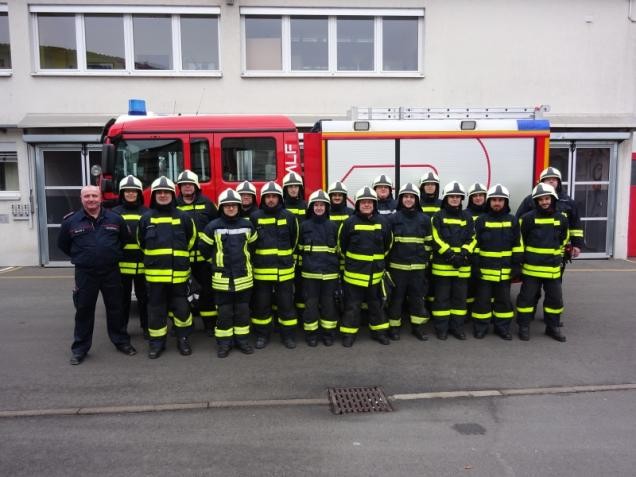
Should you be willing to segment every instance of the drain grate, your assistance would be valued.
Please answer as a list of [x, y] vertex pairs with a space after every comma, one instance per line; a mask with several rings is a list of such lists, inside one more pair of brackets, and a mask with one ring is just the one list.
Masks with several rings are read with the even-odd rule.
[[331, 410], [335, 414], [357, 413], [370, 412], [391, 412], [393, 410], [382, 388], [378, 386], [371, 387], [330, 388], [328, 388], [328, 393]]

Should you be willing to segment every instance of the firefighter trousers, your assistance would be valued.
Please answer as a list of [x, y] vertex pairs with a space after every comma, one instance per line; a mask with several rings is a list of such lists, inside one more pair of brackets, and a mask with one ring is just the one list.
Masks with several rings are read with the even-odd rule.
[[119, 269], [116, 267], [104, 269], [95, 269], [75, 268], [75, 287], [73, 291], [73, 300], [76, 311], [75, 316], [74, 339], [71, 349], [73, 354], [78, 355], [85, 354], [91, 349], [94, 326], [96, 302], [101, 291], [106, 311], [107, 331], [111, 342], [116, 346], [130, 343], [130, 338], [126, 330], [122, 310], [122, 284]]
[[467, 296], [468, 278], [462, 278], [454, 276], [446, 276], [434, 275], [435, 285], [435, 297], [432, 314], [435, 331], [438, 333], [445, 333], [449, 331], [462, 332], [467, 311]]
[[395, 285], [389, 299], [388, 311], [389, 323], [391, 327], [400, 327], [402, 312], [405, 306], [408, 311], [411, 325], [413, 329], [419, 328], [429, 321], [429, 315], [425, 305], [425, 298], [428, 288], [427, 274], [426, 270], [413, 270], [409, 271], [403, 270], [391, 269], [390, 272], [394, 285]]
[[484, 280], [479, 280], [475, 292], [475, 300], [472, 307], [471, 316], [473, 320], [473, 328], [476, 333], [484, 333], [489, 329], [489, 325], [492, 320], [496, 332], [501, 334], [508, 333], [510, 329], [510, 325], [514, 316], [513, 306], [510, 295], [511, 284], [510, 280], [501, 281], [499, 282]]
[[145, 331], [148, 329], [148, 302], [145, 275], [141, 274], [135, 275], [121, 274], [123, 290], [122, 302], [123, 306], [123, 316], [126, 327], [129, 321], [131, 302], [131, 294], [134, 285], [135, 294], [137, 301], [137, 306], [139, 314], [141, 328]]
[[317, 335], [320, 331], [323, 336], [328, 336], [335, 337], [335, 333], [338, 323], [338, 315], [336, 310], [335, 297], [335, 291], [338, 283], [337, 279], [324, 280], [304, 278], [302, 283], [305, 307], [303, 315], [303, 328], [307, 336]]
[[298, 322], [294, 305], [294, 286], [293, 280], [279, 281], [255, 280], [252, 295], [252, 314], [251, 318], [252, 326], [252, 330], [255, 335], [269, 338], [273, 324], [273, 318], [272, 305], [274, 301], [276, 305], [279, 325], [281, 334], [293, 335]]
[[206, 330], [214, 328], [214, 324], [216, 319], [217, 313], [214, 303], [214, 295], [212, 289], [212, 274], [209, 262], [202, 261], [200, 262], [191, 262], [191, 276], [198, 284], [200, 289], [199, 294], [198, 307], [200, 315]]
[[371, 285], [364, 287], [357, 286], [344, 282], [344, 288], [345, 310], [340, 328], [341, 333], [355, 335], [359, 330], [361, 310], [361, 306], [363, 302], [367, 304], [370, 330], [376, 335], [382, 335], [386, 334], [389, 327], [389, 324], [383, 310], [381, 297], [381, 284]]
[[149, 314], [148, 325], [148, 329], [150, 337], [150, 345], [165, 342], [167, 334], [167, 323], [168, 317], [172, 317], [177, 337], [184, 337], [189, 336], [192, 326], [192, 316], [186, 295], [187, 291], [187, 285], [183, 283], [176, 284], [168, 283], [147, 282], [148, 296], [148, 308]]
[[250, 325], [250, 311], [249, 306], [252, 289], [248, 289], [237, 292], [229, 291], [214, 291], [214, 298], [218, 312], [215, 329], [215, 337], [219, 345], [231, 345], [234, 341], [247, 343], [249, 337]]
[[536, 305], [536, 298], [542, 287], [545, 293], [543, 304], [544, 320], [548, 328], [555, 329], [559, 326], [560, 316], [564, 309], [562, 293], [562, 283], [560, 278], [556, 279], [545, 279], [524, 275], [520, 291], [517, 300], [517, 320], [519, 327], [527, 328], [535, 311]]

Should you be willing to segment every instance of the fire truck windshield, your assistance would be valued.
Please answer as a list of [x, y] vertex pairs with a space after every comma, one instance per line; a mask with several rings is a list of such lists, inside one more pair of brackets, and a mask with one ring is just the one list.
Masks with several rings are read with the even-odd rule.
[[176, 139], [127, 139], [119, 142], [116, 148], [116, 161], [113, 176], [114, 183], [118, 184], [121, 179], [130, 174], [139, 178], [145, 187], [149, 187], [153, 180], [163, 175], [174, 181], [180, 172], [184, 169], [183, 148], [181, 141]]

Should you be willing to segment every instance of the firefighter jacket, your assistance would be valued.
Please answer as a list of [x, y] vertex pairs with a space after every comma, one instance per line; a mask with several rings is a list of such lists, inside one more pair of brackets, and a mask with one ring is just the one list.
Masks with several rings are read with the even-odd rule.
[[441, 207], [442, 201], [436, 197], [431, 198], [424, 196], [420, 199], [421, 207], [422, 211], [430, 217], [434, 214], [439, 211]]
[[189, 215], [170, 204], [166, 206], [158, 206], [149, 210], [140, 220], [137, 230], [137, 241], [144, 255], [144, 264], [146, 281], [150, 282], [174, 284], [184, 283], [188, 280], [190, 273], [190, 253], [196, 242], [197, 232], [195, 224]]
[[561, 264], [565, 246], [568, 242], [569, 238], [568, 219], [563, 213], [559, 212], [557, 207], [557, 211], [552, 210], [548, 212], [536, 209], [524, 214], [520, 220], [520, 229], [522, 237], [524, 250], [522, 274], [539, 278], [552, 279], [557, 279], [561, 277]]
[[201, 253], [205, 258], [210, 260], [212, 275], [212, 288], [217, 291], [236, 292], [248, 289], [253, 286], [253, 278], [250, 248], [257, 238], [256, 232], [250, 220], [239, 216], [230, 217], [222, 213], [219, 217], [210, 222], [200, 234], [198, 246]]
[[471, 202], [467, 205], [466, 209], [471, 215], [474, 223], [478, 217], [486, 213], [487, 212], [487, 208], [485, 204], [480, 206], [477, 206]]
[[391, 194], [388, 198], [384, 199], [378, 199], [377, 210], [379, 214], [384, 216], [395, 213], [397, 207], [397, 203], [396, 198], [395, 200]]
[[388, 257], [388, 268], [406, 271], [425, 269], [429, 263], [431, 250], [431, 239], [432, 241], [430, 218], [420, 210], [419, 206], [413, 209], [399, 208], [396, 213], [388, 217], [393, 236], [393, 244]]
[[249, 218], [253, 212], [254, 213], [257, 209], [258, 211], [258, 207], [254, 201], [247, 209], [244, 209], [241, 205], [239, 208], [239, 215], [242, 217]]
[[301, 268], [301, 276], [307, 279], [330, 280], [339, 278], [339, 261], [337, 251], [338, 225], [334, 222], [326, 215], [320, 216], [311, 215], [300, 225], [299, 245], [298, 243], [299, 265]]
[[[476, 242], [474, 234], [474, 224], [470, 213], [465, 210], [445, 206], [432, 216], [433, 255], [432, 262], [432, 274], [439, 276], [469, 278], [471, 270], [470, 261], [470, 256], [473, 252]], [[464, 260], [457, 259], [460, 255]]]
[[298, 219], [300, 221], [304, 220], [306, 215], [307, 204], [305, 200], [301, 198], [292, 198], [286, 195], [285, 194], [284, 205], [285, 209], [294, 214]]
[[57, 244], [59, 249], [71, 258], [71, 262], [78, 268], [116, 268], [123, 255], [123, 248], [130, 238], [130, 232], [123, 218], [110, 210], [102, 207], [97, 218], [93, 218], [82, 209], [64, 217], [58, 238]]
[[122, 259], [119, 263], [119, 267], [121, 275], [143, 275], [144, 271], [143, 260], [143, 255], [136, 240], [136, 234], [138, 223], [141, 218], [149, 209], [138, 203], [132, 204], [124, 201], [111, 210], [120, 215], [126, 222], [131, 233], [131, 236], [124, 246], [123, 255]]
[[393, 239], [388, 221], [375, 212], [369, 218], [356, 212], [341, 224], [338, 236], [338, 246], [345, 261], [344, 268], [343, 280], [352, 285], [362, 287], [380, 284], [383, 278], [385, 267], [385, 259], [392, 245]]
[[[561, 186], [559, 186], [557, 192], [559, 198], [556, 205], [557, 211], [565, 214], [568, 220], [570, 239], [572, 245], [580, 249], [584, 247], [584, 234], [582, 224], [576, 204], [568, 195], [561, 191]], [[526, 213], [536, 208], [535, 202], [529, 194], [521, 203], [515, 215], [518, 220]]]
[[329, 219], [337, 224], [338, 226], [354, 213], [354, 210], [346, 205], [346, 203], [335, 205], [331, 204], [330, 207]]
[[[181, 196], [177, 197], [177, 208], [190, 216], [194, 222], [198, 233], [202, 232], [211, 220], [215, 219], [218, 214], [218, 210], [215, 204], [209, 198], [202, 194], [200, 190], [197, 190], [194, 201], [188, 205]], [[206, 260], [200, 253], [196, 246], [191, 250], [190, 259], [191, 262], [201, 262]]]
[[475, 235], [477, 242], [476, 248], [474, 249], [475, 259], [474, 263], [480, 278], [488, 281], [499, 282], [511, 279], [512, 267], [520, 265], [523, 252], [522, 242], [518, 223], [508, 209], [504, 208], [501, 212], [497, 213], [491, 211], [478, 217], [475, 222]]
[[294, 261], [293, 254], [298, 242], [298, 222], [294, 214], [284, 208], [280, 204], [272, 208], [267, 207], [261, 203], [261, 208], [252, 214], [250, 218], [256, 230], [258, 237], [256, 241], [252, 263], [255, 280], [272, 281], [286, 281], [294, 278]]

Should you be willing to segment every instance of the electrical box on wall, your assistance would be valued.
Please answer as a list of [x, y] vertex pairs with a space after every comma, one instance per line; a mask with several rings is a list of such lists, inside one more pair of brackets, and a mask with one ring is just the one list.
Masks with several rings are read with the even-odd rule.
[[31, 215], [31, 211], [30, 204], [27, 203], [23, 204], [17, 203], [13, 203], [15, 204], [11, 204], [11, 210], [12, 216], [14, 220], [29, 220]]

